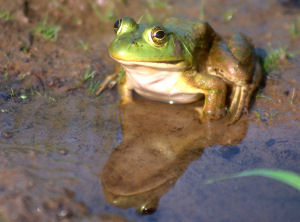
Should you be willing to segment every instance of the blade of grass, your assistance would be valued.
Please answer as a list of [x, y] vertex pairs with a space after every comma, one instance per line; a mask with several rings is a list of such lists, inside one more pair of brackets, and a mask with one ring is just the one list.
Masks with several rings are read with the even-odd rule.
[[11, 20], [12, 18], [12, 16], [10, 12], [9, 11], [1, 10], [0, 8], [0, 19], [3, 19], [5, 21]]
[[4, 73], [4, 82], [7, 82], [8, 80], [8, 74], [6, 70]]
[[200, 3], [200, 9], [199, 18], [200, 20], [204, 20], [205, 18], [205, 13], [204, 9], [205, 5], [205, 0], [202, 0]]
[[52, 26], [47, 24], [48, 17], [47, 14], [43, 21], [37, 24], [34, 28], [35, 33], [36, 33], [46, 39], [51, 41], [56, 42], [58, 34], [61, 28], [59, 27], [61, 26]]
[[119, 74], [118, 81], [117, 80], [118, 84], [121, 82], [121, 81], [125, 73], [125, 72], [124, 68], [122, 68]]
[[143, 15], [138, 19], [137, 24], [140, 24], [142, 20], [144, 17], [144, 15]]
[[261, 176], [270, 178], [284, 183], [291, 186], [300, 191], [300, 175], [290, 171], [281, 170], [265, 169], [253, 169], [255, 170], [251, 170], [243, 171], [239, 173], [214, 179], [207, 180], [205, 184], [210, 184], [219, 181], [236, 178], [252, 176]]

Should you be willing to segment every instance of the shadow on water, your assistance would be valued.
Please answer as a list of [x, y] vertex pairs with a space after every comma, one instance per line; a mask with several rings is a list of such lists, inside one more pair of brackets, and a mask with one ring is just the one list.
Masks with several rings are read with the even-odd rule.
[[280, 4], [284, 6], [291, 7], [296, 7], [294, 6], [299, 7], [300, 7], [300, 1], [298, 0], [279, 0]]
[[114, 149], [102, 171], [101, 178], [104, 193], [108, 202], [118, 207], [124, 208], [135, 207], [137, 211], [142, 214], [149, 214], [156, 211], [160, 199], [168, 190], [172, 188], [181, 175], [185, 172], [191, 162], [199, 158], [205, 147], [211, 146], [216, 144], [229, 145], [233, 145], [237, 144], [245, 137], [248, 126], [248, 121], [242, 120], [233, 125], [229, 125], [225, 120], [210, 122], [200, 122], [194, 109], [196, 104], [184, 105], [171, 105], [151, 101], [147, 101], [139, 98], [132, 104], [120, 105], [121, 120], [123, 137], [122, 143]]

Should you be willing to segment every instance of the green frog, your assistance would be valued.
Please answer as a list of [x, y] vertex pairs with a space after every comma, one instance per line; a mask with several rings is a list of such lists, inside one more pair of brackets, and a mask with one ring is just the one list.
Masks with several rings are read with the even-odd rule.
[[139, 24], [133, 19], [129, 17], [124, 17], [115, 21], [114, 28], [116, 37], [109, 47], [109, 55], [122, 65], [126, 73], [120, 81], [119, 90], [123, 105], [132, 101], [132, 91], [142, 96], [151, 99], [171, 103], [191, 103], [199, 100], [204, 97], [204, 104], [196, 108], [201, 118], [212, 119], [219, 119], [227, 115], [232, 122], [239, 119], [244, 109], [248, 108], [251, 98], [261, 79], [261, 69], [256, 57], [254, 47], [248, 39], [241, 33], [234, 34], [227, 42], [220, 37], [207, 22], [203, 21], [180, 18], [169, 18], [162, 24]]

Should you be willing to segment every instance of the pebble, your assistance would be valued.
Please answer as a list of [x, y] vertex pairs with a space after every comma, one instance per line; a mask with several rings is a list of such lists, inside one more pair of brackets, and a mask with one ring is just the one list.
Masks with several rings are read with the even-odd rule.
[[1, 133], [1, 136], [6, 139], [12, 138], [14, 134], [13, 133], [12, 131], [5, 131]]
[[60, 149], [59, 152], [61, 155], [67, 155], [68, 153], [68, 151], [64, 149]]

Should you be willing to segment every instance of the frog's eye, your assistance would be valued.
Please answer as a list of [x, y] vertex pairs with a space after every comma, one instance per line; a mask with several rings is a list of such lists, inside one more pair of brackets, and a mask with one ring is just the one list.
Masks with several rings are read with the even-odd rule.
[[122, 21], [122, 19], [118, 19], [114, 24], [114, 32], [117, 33], [118, 33], [118, 31], [121, 25]]
[[153, 29], [151, 33], [151, 37], [154, 43], [160, 45], [164, 43], [166, 39], [166, 35], [167, 37], [165, 30], [159, 27], [157, 27]]
[[124, 17], [119, 19], [114, 23], [114, 32], [118, 35], [126, 33], [132, 32], [137, 29], [138, 29], [138, 25], [132, 18], [128, 17]]

